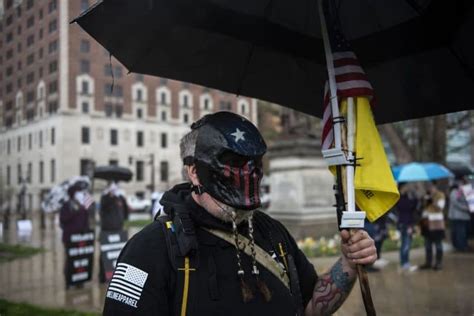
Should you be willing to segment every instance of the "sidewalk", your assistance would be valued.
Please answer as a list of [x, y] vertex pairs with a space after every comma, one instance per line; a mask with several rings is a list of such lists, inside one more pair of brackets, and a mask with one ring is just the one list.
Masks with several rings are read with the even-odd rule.
[[[447, 251], [445, 255], [443, 271], [416, 271], [411, 273], [401, 272], [398, 266], [398, 252], [382, 253], [383, 258], [389, 262], [380, 272], [370, 273], [369, 278], [373, 299], [379, 315], [474, 315], [474, 301], [472, 297], [474, 290], [474, 253], [463, 254]], [[0, 297], [11, 301], [24, 302], [42, 306], [74, 309], [101, 313], [106, 285], [100, 285], [97, 278], [97, 267], [98, 257], [96, 252], [93, 281], [87, 283], [83, 289], [65, 290], [62, 270], [63, 266], [63, 247], [61, 241], [61, 229], [49, 222], [46, 230], [39, 230], [38, 221], [34, 221], [32, 239], [25, 244], [46, 248], [45, 252], [26, 259], [20, 259], [0, 265]], [[337, 312], [336, 316], [357, 315], [365, 315], [361, 294], [357, 283], [353, 291], [342, 308]], [[311, 259], [320, 275], [338, 259], [337, 258], [315, 258]], [[423, 249], [416, 249], [411, 252], [411, 263], [421, 264], [424, 258]], [[5, 242], [17, 243], [15, 228], [11, 227], [8, 232], [4, 232], [6, 238]]]

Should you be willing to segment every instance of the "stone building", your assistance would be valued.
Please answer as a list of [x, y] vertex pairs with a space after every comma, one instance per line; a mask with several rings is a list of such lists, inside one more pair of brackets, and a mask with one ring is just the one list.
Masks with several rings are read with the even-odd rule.
[[[103, 48], [77, 26], [68, 23], [91, 4], [93, 0], [0, 0], [0, 183], [3, 200], [16, 205], [18, 193], [26, 186], [26, 208], [32, 210], [38, 208], [42, 195], [54, 185], [72, 176], [86, 173], [91, 164], [100, 165], [116, 164], [131, 168], [134, 173], [133, 181], [123, 185], [128, 194], [139, 193], [148, 194], [149, 189], [164, 190], [181, 180], [181, 165], [177, 144], [181, 136], [189, 130], [190, 123], [205, 114], [218, 110], [229, 110], [242, 114], [257, 124], [256, 100], [248, 98], [239, 97], [199, 86], [155, 77], [131, 74]], [[99, 189], [105, 185], [98, 182], [95, 187]]]

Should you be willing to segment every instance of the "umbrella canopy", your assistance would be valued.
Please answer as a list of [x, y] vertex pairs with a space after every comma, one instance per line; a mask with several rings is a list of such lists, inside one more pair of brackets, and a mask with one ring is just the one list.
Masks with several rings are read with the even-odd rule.
[[[313, 115], [321, 117], [323, 112], [322, 99], [324, 82], [327, 75], [317, 4], [315, 0], [301, 0], [296, 3], [280, 0], [245, 0], [239, 1], [217, 0], [176, 0], [172, 1], [154, 0], [110, 0], [101, 2], [74, 20], [131, 71], [195, 83], [233, 93], [270, 101]], [[414, 0], [372, 1], [371, 0], [338, 1], [338, 11], [344, 31], [375, 89], [377, 101], [381, 106], [373, 108], [377, 123], [383, 123], [469, 109], [472, 105], [470, 92], [474, 86], [474, 43], [471, 39], [474, 29], [474, 2], [467, 0], [446, 1]]]
[[467, 164], [457, 163], [448, 163], [448, 167], [453, 173], [456, 179], [461, 179], [464, 177], [469, 177], [474, 175], [474, 170], [471, 166]]
[[454, 177], [454, 174], [448, 169], [442, 165], [437, 163], [418, 163], [414, 162], [398, 166], [392, 169], [394, 176], [397, 182], [407, 182], [426, 181], [430, 181], [445, 178]]
[[132, 178], [133, 174], [131, 170], [127, 168], [118, 166], [111, 165], [109, 166], [99, 166], [94, 169], [94, 178], [97, 178], [105, 180], [118, 182], [119, 181], [130, 181]]
[[41, 204], [41, 206], [44, 212], [53, 212], [57, 211], [61, 208], [63, 204], [69, 200], [69, 193], [73, 191], [77, 191], [88, 190], [90, 186], [90, 179], [86, 176], [76, 176], [64, 181], [60, 184], [53, 187], [51, 189], [45, 197]]

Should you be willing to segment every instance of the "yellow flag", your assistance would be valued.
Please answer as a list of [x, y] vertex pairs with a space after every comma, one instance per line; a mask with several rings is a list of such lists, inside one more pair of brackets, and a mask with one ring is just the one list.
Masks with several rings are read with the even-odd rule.
[[[365, 97], [354, 97], [356, 113], [356, 132], [355, 143], [356, 157], [360, 159], [356, 168], [354, 180], [356, 203], [360, 209], [366, 212], [366, 216], [371, 222], [376, 220], [393, 207], [399, 198], [399, 193], [388, 162], [381, 139], [375, 124], [368, 99]], [[343, 108], [346, 104], [345, 99], [342, 103]]]

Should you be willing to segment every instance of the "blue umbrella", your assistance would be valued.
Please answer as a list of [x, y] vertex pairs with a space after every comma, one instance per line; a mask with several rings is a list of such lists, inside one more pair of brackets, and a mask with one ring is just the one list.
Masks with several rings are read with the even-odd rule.
[[392, 168], [392, 171], [397, 182], [407, 182], [426, 181], [430, 181], [445, 178], [454, 177], [454, 174], [448, 169], [442, 165], [437, 163], [418, 163], [414, 162], [398, 166]]

